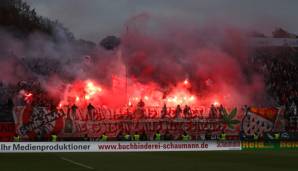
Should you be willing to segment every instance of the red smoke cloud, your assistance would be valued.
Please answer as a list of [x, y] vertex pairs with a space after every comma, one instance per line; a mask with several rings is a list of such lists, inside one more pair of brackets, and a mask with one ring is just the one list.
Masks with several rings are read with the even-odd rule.
[[[178, 104], [196, 106], [207, 106], [217, 103], [232, 107], [247, 104], [260, 103], [255, 100], [263, 96], [264, 91], [262, 75], [255, 73], [249, 61], [250, 52], [244, 32], [232, 27], [214, 27], [210, 26], [201, 28], [186, 24], [180, 25], [178, 21], [171, 22], [153, 18], [147, 14], [134, 17], [127, 23], [121, 37], [121, 45], [115, 51], [108, 51], [98, 47], [88, 56], [84, 56], [76, 51], [72, 44], [55, 44], [40, 36], [32, 35], [27, 46], [18, 52], [27, 56], [33, 55], [32, 59], [27, 59], [21, 62], [21, 57], [10, 62], [6, 60], [0, 60], [0, 64], [5, 74], [0, 77], [8, 82], [16, 82], [20, 80], [33, 77], [39, 80], [50, 95], [59, 99], [62, 105], [77, 103], [79, 105], [85, 106], [90, 103], [112, 107], [121, 107], [129, 104], [134, 105], [141, 99], [149, 106], [161, 106], [166, 103], [170, 107]], [[31, 68], [36, 69], [35, 65], [28, 67], [21, 67], [18, 72], [13, 67], [15, 61], [23, 64], [32, 60], [47, 67], [37, 66], [43, 74], [31, 73]], [[100, 87], [101, 91], [87, 91], [89, 79], [95, 87]], [[5, 42], [17, 42], [21, 47], [25, 46], [16, 40]], [[37, 44], [45, 50], [39, 53]], [[50, 69], [55, 67], [55, 73]], [[60, 47], [58, 52], [55, 47]]]
[[140, 18], [134, 16], [134, 20], [130, 20], [122, 36], [122, 45], [116, 52], [102, 53], [97, 52], [97, 56], [92, 63], [89, 70], [85, 70], [86, 81], [92, 76], [104, 75], [102, 79], [98, 77], [93, 79], [104, 88], [100, 98], [100, 105], [116, 106], [135, 105], [141, 98], [147, 106], [161, 106], [166, 103], [169, 106], [183, 105], [200, 106], [209, 106], [212, 104], [221, 104], [231, 107], [247, 104], [258, 103], [254, 100], [259, 96], [262, 96], [264, 91], [262, 76], [255, 73], [249, 63], [249, 48], [248, 48], [245, 34], [234, 28], [214, 28], [210, 27], [206, 28], [199, 28], [187, 27], [187, 25], [179, 26], [171, 24], [167, 25], [163, 22], [156, 22], [147, 15], [141, 15]]

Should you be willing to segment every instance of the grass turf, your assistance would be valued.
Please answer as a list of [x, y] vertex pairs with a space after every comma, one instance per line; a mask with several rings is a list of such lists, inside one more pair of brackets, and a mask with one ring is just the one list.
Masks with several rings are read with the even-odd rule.
[[298, 169], [297, 163], [298, 155], [298, 151], [223, 151], [219, 152], [162, 152], [140, 153], [37, 153], [15, 154], [0, 154], [0, 171], [84, 171], [88, 171], [89, 169], [61, 159], [62, 158], [86, 165], [93, 168], [98, 171], [106, 171], [115, 170], [124, 171], [128, 170], [131, 171], [135, 170], [142, 171], [181, 171], [186, 170], [190, 171], [197, 170], [205, 170], [209, 171], [226, 170], [255, 171], [261, 170], [264, 171], [268, 170], [273, 171], [297, 171]]

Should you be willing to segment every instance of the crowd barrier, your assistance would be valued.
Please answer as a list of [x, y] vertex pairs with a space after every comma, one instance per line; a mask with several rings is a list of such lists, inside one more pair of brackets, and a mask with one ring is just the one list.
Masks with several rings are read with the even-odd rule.
[[[153, 135], [158, 131], [162, 134], [168, 133], [175, 137], [170, 140], [178, 140], [181, 135], [185, 132], [190, 135], [196, 140], [205, 140], [198, 137], [204, 135], [211, 134], [215, 136], [225, 132], [228, 138], [233, 137], [231, 135], [235, 135], [239, 138], [240, 136], [246, 139], [251, 139], [251, 137], [256, 136], [260, 139], [265, 139], [267, 134], [271, 137], [276, 133], [280, 133], [281, 137], [289, 140], [293, 137], [297, 139], [298, 127], [298, 115], [295, 113], [291, 114], [285, 113], [285, 109], [272, 107], [266, 108], [250, 107], [243, 110], [229, 110], [216, 116], [206, 117], [207, 113], [203, 113], [204, 118], [199, 115], [194, 115], [195, 117], [155, 117], [151, 118], [149, 113], [144, 113], [148, 116], [144, 118], [127, 118], [119, 111], [114, 111], [112, 116], [108, 109], [104, 110], [97, 110], [97, 114], [93, 115], [88, 111], [81, 113], [75, 112], [68, 108], [56, 110], [51, 110], [44, 107], [20, 106], [14, 108], [11, 114], [14, 116], [12, 122], [0, 122], [0, 141], [4, 138], [10, 138], [17, 134], [23, 139], [35, 141], [39, 136], [44, 137], [50, 137], [53, 133], [62, 138], [73, 137], [81, 138], [86, 136], [89, 137], [97, 138], [104, 134], [110, 137], [117, 137], [120, 133], [129, 134], [145, 134], [150, 138], [147, 140], [152, 140]], [[92, 116], [99, 116], [104, 115], [104, 119], [95, 118]], [[161, 110], [148, 109], [145, 111], [156, 111], [154, 113]], [[156, 113], [160, 116], [162, 113]], [[118, 117], [113, 117], [118, 115]]]

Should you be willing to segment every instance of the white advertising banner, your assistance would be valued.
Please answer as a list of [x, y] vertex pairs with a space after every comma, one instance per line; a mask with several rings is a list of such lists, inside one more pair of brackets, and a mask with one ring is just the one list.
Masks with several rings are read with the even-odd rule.
[[143, 152], [166, 151], [213, 151], [236, 150], [241, 150], [241, 146], [240, 141], [177, 141], [134, 141], [120, 142], [116, 141], [114, 142], [0, 142], [0, 153], [22, 153], [26, 152], [30, 153], [35, 152]]

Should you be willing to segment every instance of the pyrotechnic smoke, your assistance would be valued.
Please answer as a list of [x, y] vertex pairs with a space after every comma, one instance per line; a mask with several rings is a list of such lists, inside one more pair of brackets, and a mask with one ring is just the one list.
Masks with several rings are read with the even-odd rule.
[[[209, 26], [201, 28], [186, 24], [180, 25], [176, 22], [171, 22], [154, 18], [147, 14], [134, 17], [125, 24], [121, 38], [121, 45], [117, 48], [110, 51], [97, 47], [85, 54], [79, 51], [74, 43], [63, 41], [53, 41], [45, 35], [34, 33], [25, 40], [18, 40], [2, 30], [1, 34], [6, 36], [0, 41], [2, 54], [0, 58], [1, 75], [0, 79], [4, 82], [15, 83], [20, 80], [34, 79], [39, 80], [46, 91], [54, 97], [59, 97], [61, 101], [67, 101], [66, 93], [75, 99], [74, 103], [83, 99], [92, 101], [93, 96], [86, 99], [84, 88], [87, 79], [102, 89], [97, 97], [99, 105], [118, 106], [124, 106], [128, 103], [137, 103], [141, 98], [149, 105], [157, 106], [165, 103], [169, 105], [183, 104], [196, 105], [209, 105], [213, 103], [219, 103], [229, 106], [236, 106], [253, 103], [256, 97], [264, 95], [262, 76], [255, 73], [249, 63], [249, 48], [247, 44], [245, 33], [235, 28], [222, 26], [218, 27]], [[68, 87], [76, 87], [78, 84], [85, 84], [82, 88], [76, 91]], [[17, 62], [19, 67], [15, 68]], [[17, 57], [12, 58], [12, 54]]]
[[214, 100], [229, 106], [237, 105], [252, 104], [256, 96], [263, 95], [263, 83], [262, 76], [255, 73], [249, 63], [249, 50], [247, 38], [245, 33], [235, 28], [222, 26], [218, 27], [195, 28], [190, 25], [180, 25], [161, 21], [150, 18], [147, 14], [136, 17], [128, 23], [127, 28], [123, 36], [123, 44], [122, 48], [125, 53], [123, 57], [128, 69], [129, 76], [133, 77], [144, 84], [152, 82], [158, 84], [161, 89], [172, 89], [164, 91], [164, 93], [174, 90], [181, 81], [188, 79], [192, 86], [189, 91], [199, 97], [198, 101], [202, 104], [211, 104]]

